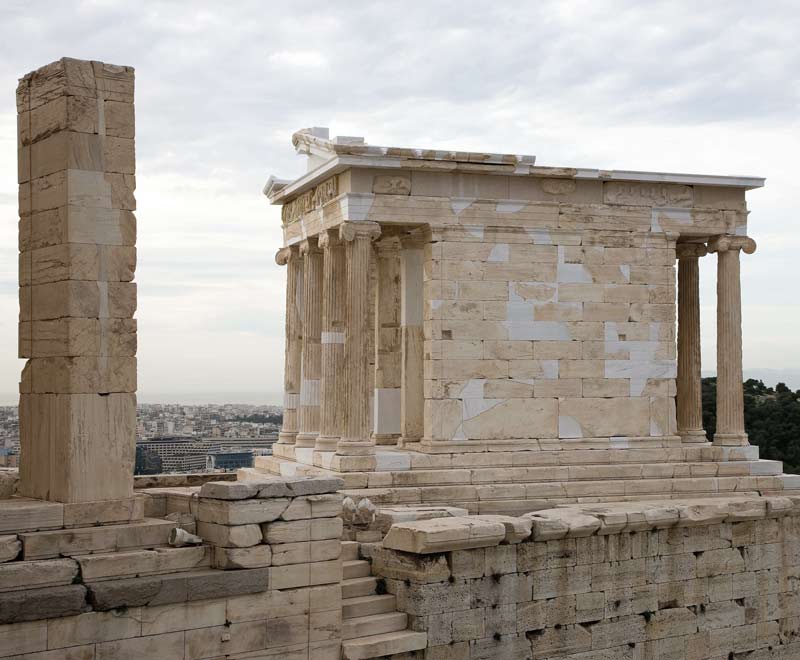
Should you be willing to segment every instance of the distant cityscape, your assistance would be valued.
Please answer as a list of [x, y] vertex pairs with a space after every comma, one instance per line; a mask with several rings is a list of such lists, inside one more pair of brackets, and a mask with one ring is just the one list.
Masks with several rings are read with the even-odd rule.
[[[137, 437], [135, 474], [151, 474], [180, 472], [233, 471], [242, 467], [252, 467], [255, 455], [270, 455], [282, 422], [282, 407], [272, 405], [218, 404], [194, 405], [169, 404], [139, 404], [137, 411]], [[0, 467], [17, 467], [19, 462], [19, 417], [17, 406], [1, 406], [0, 411]]]

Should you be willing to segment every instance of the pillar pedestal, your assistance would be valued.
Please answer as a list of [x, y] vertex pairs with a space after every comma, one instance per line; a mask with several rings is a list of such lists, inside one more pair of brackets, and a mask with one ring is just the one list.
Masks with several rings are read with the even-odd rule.
[[713, 441], [714, 445], [737, 446], [749, 444], [744, 424], [743, 380], [742, 369], [741, 295], [740, 274], [740, 250], [751, 255], [757, 247], [753, 239], [743, 236], [717, 236], [708, 243], [708, 250], [718, 254], [717, 284], [717, 392], [716, 431]]
[[700, 311], [699, 296], [699, 258], [708, 254], [705, 244], [677, 244], [676, 253], [678, 260], [678, 346], [677, 391], [676, 401], [678, 434], [685, 443], [700, 443], [708, 441], [703, 427], [701, 379]]

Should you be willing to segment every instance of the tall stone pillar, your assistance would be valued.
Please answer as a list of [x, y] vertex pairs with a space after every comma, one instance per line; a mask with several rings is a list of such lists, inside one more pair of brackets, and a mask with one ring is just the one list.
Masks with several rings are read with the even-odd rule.
[[707, 254], [707, 248], [704, 244], [687, 243], [677, 245], [678, 271], [678, 350], [677, 395], [676, 401], [678, 433], [685, 442], [707, 442], [706, 434], [703, 428], [701, 378], [700, 310], [699, 297], [699, 258]]
[[276, 255], [276, 263], [287, 266], [285, 342], [284, 402], [283, 423], [278, 440], [278, 444], [294, 444], [298, 431], [298, 411], [301, 375], [302, 323], [301, 317], [303, 272], [302, 259], [299, 253], [299, 246], [283, 247]]
[[294, 442], [297, 448], [314, 448], [319, 431], [320, 416], [321, 346], [323, 276], [323, 264], [322, 253], [317, 244], [317, 238], [310, 238], [300, 243], [300, 251], [304, 258], [302, 316], [303, 329], [301, 359], [301, 375], [299, 413], [299, 431]]
[[377, 278], [375, 313], [375, 382], [374, 389], [373, 434], [377, 445], [395, 445], [400, 435], [401, 399], [400, 282], [400, 269], [399, 240], [395, 238], [381, 240], [376, 246]]
[[756, 248], [756, 242], [746, 236], [717, 236], [708, 243], [708, 250], [718, 254], [717, 284], [717, 396], [716, 431], [713, 441], [715, 445], [749, 445], [744, 425], [741, 313], [740, 250], [752, 255]]
[[401, 444], [420, 441], [424, 430], [424, 388], [423, 357], [424, 340], [423, 323], [423, 279], [424, 247], [422, 242], [417, 239], [404, 239], [401, 252], [401, 401]]
[[132, 498], [136, 432], [136, 286], [133, 282], [136, 262], [135, 236], [134, 73], [132, 68], [64, 58], [24, 76], [17, 89], [20, 203], [20, 293], [19, 356], [27, 359], [20, 385], [20, 495], [67, 503], [127, 499]]
[[347, 258], [347, 307], [345, 353], [345, 370], [347, 382], [347, 410], [344, 431], [332, 463], [333, 469], [343, 471], [373, 470], [375, 466], [375, 447], [371, 437], [369, 406], [369, 348], [368, 335], [372, 326], [369, 301], [370, 262], [372, 251], [371, 243], [380, 233], [380, 225], [370, 222], [356, 223], [348, 222], [340, 225], [340, 238], [346, 242]]
[[321, 348], [322, 361], [321, 386], [320, 434], [317, 438], [315, 448], [320, 451], [335, 451], [343, 430], [345, 416], [347, 381], [344, 375], [346, 291], [347, 280], [345, 248], [334, 230], [327, 230], [320, 235], [318, 244], [322, 247], [324, 260]]

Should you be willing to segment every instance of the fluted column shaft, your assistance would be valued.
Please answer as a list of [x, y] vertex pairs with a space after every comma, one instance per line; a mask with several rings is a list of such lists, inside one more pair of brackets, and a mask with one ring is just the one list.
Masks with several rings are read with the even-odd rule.
[[321, 388], [320, 433], [317, 438], [315, 448], [320, 451], [335, 451], [343, 430], [345, 417], [347, 381], [344, 375], [345, 343], [346, 285], [346, 258], [345, 247], [339, 240], [335, 232], [329, 230], [320, 234], [319, 243], [323, 250], [323, 291], [321, 347]]
[[287, 266], [286, 305], [285, 340], [284, 405], [283, 422], [278, 441], [279, 444], [294, 444], [298, 429], [298, 412], [301, 370], [302, 330], [301, 312], [302, 302], [303, 263], [297, 245], [280, 249], [276, 256], [276, 263]]
[[678, 433], [685, 442], [706, 442], [706, 435], [703, 427], [702, 408], [699, 279], [699, 258], [708, 252], [704, 244], [679, 244], [677, 248], [678, 266], [678, 344], [677, 397], [676, 401]]
[[323, 274], [322, 254], [314, 237], [301, 243], [300, 250], [304, 257], [303, 296], [302, 314], [303, 318], [302, 367], [299, 414], [299, 432], [294, 443], [298, 447], [314, 447], [319, 430], [320, 416], [321, 346]]
[[748, 237], [723, 236], [713, 239], [709, 244], [709, 250], [718, 254], [717, 282], [717, 400], [715, 445], [749, 445], [744, 425], [743, 379], [742, 370], [741, 292], [740, 275], [740, 250], [750, 253], [755, 251], [755, 242]]
[[370, 438], [369, 389], [369, 346], [368, 335], [371, 324], [369, 298], [370, 261], [372, 252], [371, 241], [379, 235], [380, 229], [376, 223], [346, 223], [340, 226], [340, 237], [346, 241], [347, 261], [347, 307], [345, 350], [345, 368], [347, 384], [347, 412], [344, 431], [336, 452], [341, 455], [363, 455], [374, 454], [374, 445]]
[[400, 244], [397, 238], [381, 240], [376, 246], [377, 277], [375, 311], [375, 369], [373, 427], [373, 433], [376, 443], [380, 445], [396, 444], [400, 434], [401, 382], [400, 313]]

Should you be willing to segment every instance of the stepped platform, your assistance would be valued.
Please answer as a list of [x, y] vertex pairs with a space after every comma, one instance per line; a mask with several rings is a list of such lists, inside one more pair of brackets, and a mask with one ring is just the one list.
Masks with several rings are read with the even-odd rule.
[[429, 454], [411, 448], [378, 447], [376, 453], [377, 470], [367, 472], [341, 472], [331, 469], [332, 453], [281, 446], [276, 456], [255, 457], [255, 468], [240, 470], [239, 479], [257, 478], [265, 473], [287, 476], [304, 475], [335, 476], [345, 480], [344, 493], [357, 503], [366, 497], [377, 506], [430, 505], [447, 505], [466, 509], [471, 514], [501, 514], [515, 515], [560, 504], [673, 498], [748, 495], [800, 494], [800, 476], [784, 474], [781, 461], [759, 460], [758, 446], [722, 447], [709, 444], [676, 444], [670, 441], [652, 440], [640, 446], [620, 446], [613, 441], [569, 443], [562, 447], [536, 450]]

